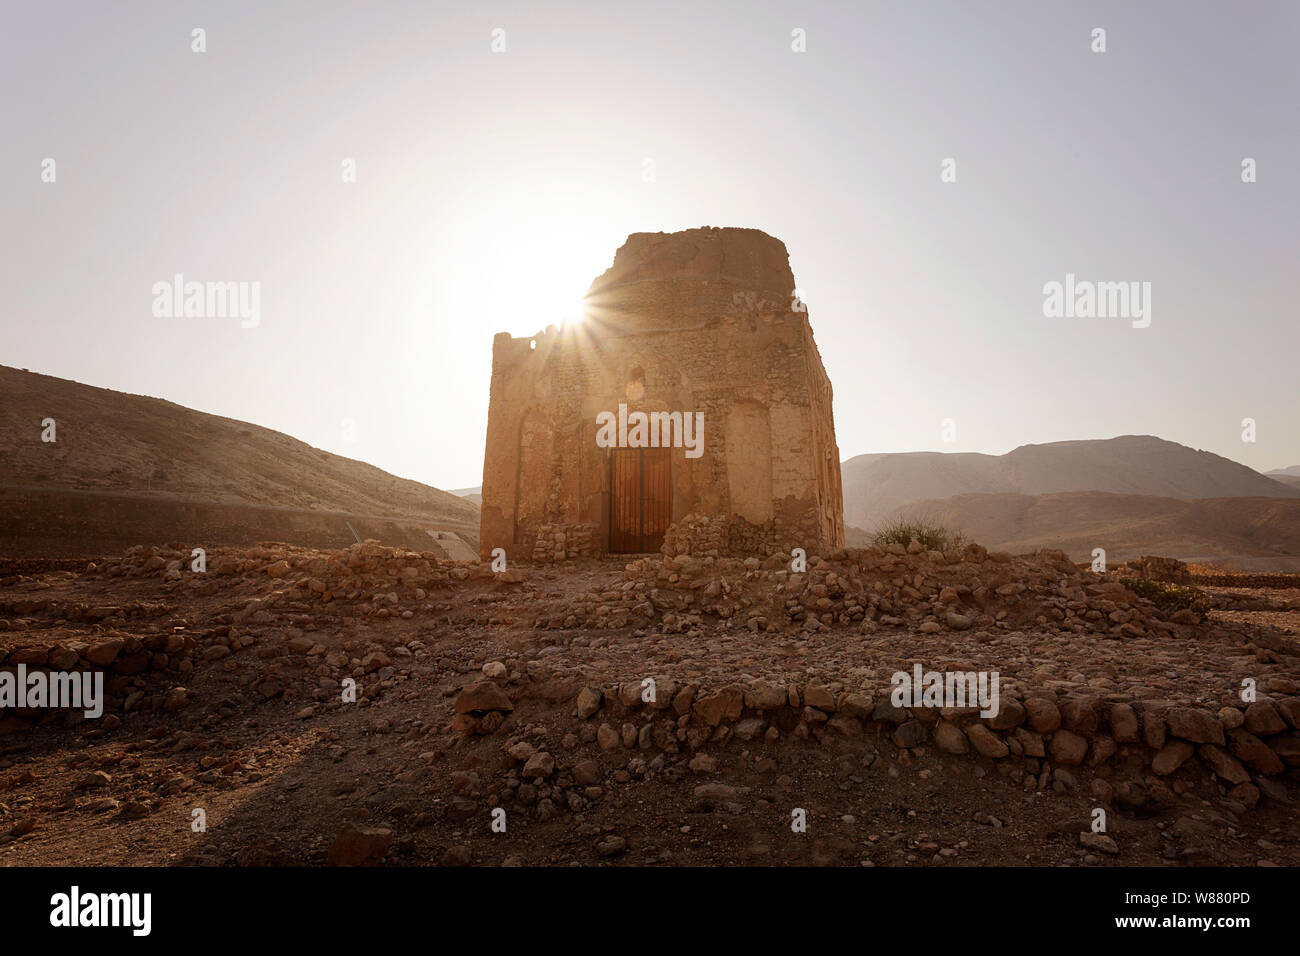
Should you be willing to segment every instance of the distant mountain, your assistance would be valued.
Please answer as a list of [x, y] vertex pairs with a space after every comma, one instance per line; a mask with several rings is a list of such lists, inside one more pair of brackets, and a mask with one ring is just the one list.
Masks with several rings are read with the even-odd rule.
[[[1288, 498], [1241, 497], [1185, 500], [1175, 498], [1092, 492], [1067, 492], [1041, 495], [1001, 494], [968, 494], [911, 503], [901, 511], [923, 515], [941, 525], [961, 531], [970, 539], [997, 550], [1024, 551], [1040, 548], [1062, 549], [1077, 561], [1090, 561], [1093, 548], [1104, 548], [1110, 565], [1147, 553], [1201, 562], [1225, 562], [1252, 570], [1300, 571], [1300, 496]], [[855, 530], [856, 543], [865, 543], [866, 537]]]
[[1295, 465], [1285, 468], [1275, 469], [1265, 473], [1267, 475], [1276, 478], [1280, 476], [1292, 477], [1300, 479], [1300, 465]]
[[482, 501], [481, 492], [481, 486], [475, 486], [473, 487], [450, 490], [449, 493], [465, 499], [472, 502], [477, 506], [481, 506]]
[[904, 506], [961, 495], [988, 494], [1035, 496], [1075, 491], [1093, 491], [1188, 500], [1247, 496], [1285, 498], [1300, 497], [1300, 487], [1261, 474], [1230, 459], [1150, 436], [1124, 436], [1110, 439], [1074, 441], [1022, 446], [1002, 456], [969, 453], [934, 453], [868, 454], [852, 458], [841, 465], [845, 523], [869, 531]]
[[[159, 399], [123, 393], [0, 365], [0, 548], [28, 554], [100, 554], [125, 542], [148, 544], [173, 539], [235, 544], [259, 540], [341, 546], [368, 535], [406, 546], [432, 550], [430, 532], [437, 529], [461, 533], [477, 545], [478, 507], [473, 503], [435, 488], [391, 475], [371, 465], [317, 449], [276, 431], [187, 408]], [[55, 442], [42, 441], [44, 420], [53, 418]]]

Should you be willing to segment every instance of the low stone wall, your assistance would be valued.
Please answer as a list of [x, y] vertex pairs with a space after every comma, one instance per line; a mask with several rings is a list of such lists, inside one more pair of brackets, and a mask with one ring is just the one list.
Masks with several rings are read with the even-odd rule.
[[952, 755], [981, 756], [999, 762], [999, 772], [1041, 788], [1050, 780], [1053, 768], [1107, 767], [1125, 777], [1151, 775], [1155, 786], [1194, 759], [1231, 789], [1230, 796], [1251, 807], [1260, 797], [1258, 784], [1300, 766], [1300, 697], [1280, 695], [1238, 707], [1222, 707], [1218, 712], [1170, 701], [1106, 700], [1100, 697], [1003, 697], [998, 714], [983, 719], [976, 708], [895, 707], [889, 698], [892, 688], [854, 689], [842, 684], [781, 685], [758, 683], [710, 687], [657, 680], [655, 704], [642, 703], [642, 682], [582, 689], [575, 702], [575, 716], [592, 728], [600, 746], [693, 750], [735, 739], [773, 743], [783, 737], [820, 738], [828, 734], [851, 738], [869, 735], [888, 738], [900, 751], [927, 746]]
[[671, 525], [666, 532], [661, 552], [666, 556], [720, 557], [771, 553], [775, 546], [775, 533], [771, 522], [761, 525], [755, 525], [740, 517], [696, 515], [690, 514]]
[[595, 525], [575, 523], [548, 523], [538, 526], [531, 553], [532, 560], [539, 563], [552, 563], [586, 557], [594, 557], [598, 552], [597, 541], [599, 529]]
[[253, 575], [284, 581], [286, 587], [319, 595], [322, 600], [370, 598], [383, 599], [390, 592], [400, 592], [406, 597], [423, 601], [427, 591], [475, 576], [491, 576], [490, 566], [476, 562], [452, 560], [435, 551], [415, 551], [390, 547], [372, 539], [340, 550], [324, 552], [299, 549], [277, 542], [268, 542], [249, 549], [215, 550], [207, 555], [205, 573], [191, 571], [192, 558], [188, 545], [151, 546], [130, 548], [122, 557], [90, 565], [87, 572], [112, 576], [160, 576], [169, 586], [211, 588], [219, 586], [219, 579]]
[[[737, 740], [750, 747], [776, 744], [785, 739], [820, 741], [824, 738], [887, 740], [905, 756], [931, 748], [953, 756], [992, 760], [998, 773], [1031, 790], [1076, 785], [1080, 771], [1093, 774], [1092, 790], [1099, 798], [1132, 809], [1171, 801], [1186, 788], [1179, 778], [1197, 770], [1214, 775], [1235, 801], [1252, 808], [1263, 794], [1284, 797], [1286, 789], [1273, 779], [1300, 769], [1300, 698], [1292, 681], [1276, 681], [1282, 691], [1247, 705], [1222, 707], [1217, 711], [1171, 701], [1105, 699], [1098, 696], [1057, 696], [1039, 692], [1021, 698], [1003, 695], [997, 714], [984, 718], [975, 707], [896, 707], [891, 700], [892, 687], [858, 688], [838, 682], [797, 685], [761, 682], [703, 685], [655, 677], [653, 701], [645, 702], [646, 685], [641, 681], [581, 688], [572, 704], [580, 739], [606, 750], [658, 751], [669, 754], [703, 751]], [[452, 728], [464, 733], [492, 734], [502, 727], [517, 698], [534, 695], [534, 687], [507, 688], [502, 681], [484, 679], [463, 689], [456, 701]], [[551, 698], [546, 684], [536, 693]]]

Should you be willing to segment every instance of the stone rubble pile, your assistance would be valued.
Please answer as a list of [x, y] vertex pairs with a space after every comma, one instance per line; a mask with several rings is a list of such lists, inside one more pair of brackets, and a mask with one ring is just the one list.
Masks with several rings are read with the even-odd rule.
[[1136, 596], [1116, 578], [1080, 569], [1060, 551], [1042, 551], [1020, 556], [988, 552], [978, 544], [948, 552], [926, 551], [914, 546], [839, 550], [827, 557], [808, 556], [805, 571], [793, 570], [791, 556], [776, 552], [765, 559], [680, 555], [635, 560], [626, 566], [621, 586], [582, 595], [560, 613], [538, 619], [541, 627], [617, 628], [659, 617], [666, 630], [684, 631], [708, 618], [732, 620], [756, 632], [776, 632], [794, 625], [811, 631], [848, 623], [870, 630], [880, 626], [918, 628], [922, 633], [1030, 626], [1065, 632], [1104, 632], [1117, 638], [1141, 637], [1153, 632], [1175, 635], [1199, 620], [1192, 611], [1163, 612], [1147, 599]]
[[387, 617], [387, 606], [412, 601], [424, 601], [434, 589], [446, 589], [470, 579], [515, 583], [523, 578], [518, 572], [493, 573], [489, 564], [449, 559], [434, 551], [417, 552], [385, 546], [372, 539], [335, 551], [322, 551], [272, 544], [248, 548], [217, 548], [207, 555], [205, 573], [191, 571], [191, 551], [184, 545], [132, 548], [122, 558], [87, 567], [86, 571], [114, 576], [160, 576], [167, 584], [194, 587], [208, 594], [220, 586], [219, 579], [236, 578], [272, 579], [323, 602], [339, 600], [371, 602], [374, 612]]
[[[16, 673], [20, 663], [29, 677], [35, 672], [60, 673], [105, 672], [102, 729], [111, 730], [120, 725], [120, 717], [111, 711], [177, 711], [188, 703], [188, 690], [178, 682], [190, 679], [199, 655], [200, 637], [177, 628], [169, 633], [132, 634], [111, 629], [90, 639], [63, 639], [51, 643], [41, 642], [0, 649], [0, 669]], [[0, 714], [0, 736], [58, 719], [67, 727], [81, 722], [85, 712], [72, 708], [20, 708]]]
[[1186, 585], [1192, 583], [1192, 576], [1186, 563], [1177, 559], [1157, 556], [1142, 556], [1124, 563], [1118, 570], [1131, 573], [1133, 577], [1162, 582]]

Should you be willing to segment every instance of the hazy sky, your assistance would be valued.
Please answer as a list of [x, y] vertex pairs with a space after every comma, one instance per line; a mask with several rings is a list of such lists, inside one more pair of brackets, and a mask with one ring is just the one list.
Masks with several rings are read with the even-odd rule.
[[[0, 7], [0, 289], [0, 363], [137, 393], [281, 430], [309, 443], [446, 489], [480, 483], [494, 333], [531, 334], [565, 315], [631, 232], [722, 226], [757, 227], [785, 241], [832, 384], [840, 453], [923, 450], [1005, 452], [1023, 443], [1150, 433], [1267, 469], [1300, 463], [1296, 362], [1300, 354], [1300, 4], [1293, 2], [1143, 2], [640, 3], [238, 2], [1, 2]], [[238, 318], [155, 318], [153, 286], [179, 273], [188, 280], [260, 282], [260, 324], [245, 329]], [[1081, 280], [1151, 282], [1150, 327], [1121, 318], [1045, 318], [1043, 286], [1073, 273]], [[943, 159], [956, 159], [956, 183], [940, 182]], [[1244, 157], [1256, 160], [1258, 182], [1242, 183]], [[191, 52], [193, 28], [206, 30], [206, 53]], [[1091, 52], [1095, 27], [1106, 29], [1106, 53]], [[1257, 421], [1257, 442], [1241, 441], [1245, 417]], [[791, 51], [794, 29], [806, 30], [806, 53]], [[344, 159], [356, 160], [356, 183], [343, 183]], [[55, 159], [56, 182], [42, 182], [44, 159]], [[504, 29], [505, 52], [493, 53], [493, 29]], [[951, 418], [956, 441], [944, 442], [941, 422]]]

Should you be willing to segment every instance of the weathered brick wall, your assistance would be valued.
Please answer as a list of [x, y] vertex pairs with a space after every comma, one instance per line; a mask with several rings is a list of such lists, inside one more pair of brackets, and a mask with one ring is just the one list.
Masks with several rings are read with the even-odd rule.
[[480, 535], [482, 555], [497, 547], [525, 557], [562, 551], [537, 541], [563, 528], [590, 529], [591, 550], [602, 554], [609, 543], [609, 452], [596, 444], [598, 412], [616, 412], [621, 402], [631, 411], [672, 411], [704, 414], [703, 454], [697, 459], [674, 447], [671, 458], [674, 522], [688, 515], [743, 516], [752, 525], [771, 528], [774, 544], [804, 547], [814, 553], [843, 545], [842, 502], [829, 384], [805, 312], [791, 310], [794, 282], [784, 244], [756, 230], [703, 229], [671, 234], [634, 234], [619, 251], [612, 267], [592, 284], [586, 322], [520, 339], [503, 332], [495, 337]]

